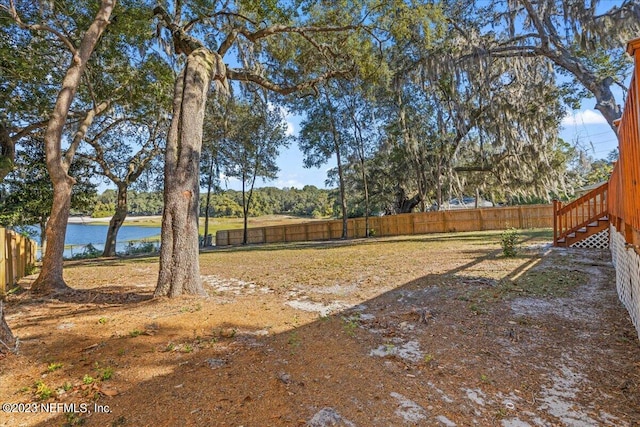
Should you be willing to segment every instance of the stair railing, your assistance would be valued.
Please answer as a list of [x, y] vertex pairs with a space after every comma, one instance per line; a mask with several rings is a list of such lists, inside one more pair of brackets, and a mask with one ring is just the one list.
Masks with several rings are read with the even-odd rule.
[[607, 216], [608, 215], [607, 202], [608, 182], [594, 189], [575, 200], [565, 205], [561, 201], [553, 200], [554, 220], [554, 246], [558, 246], [558, 241], [562, 239], [566, 240], [569, 235]]

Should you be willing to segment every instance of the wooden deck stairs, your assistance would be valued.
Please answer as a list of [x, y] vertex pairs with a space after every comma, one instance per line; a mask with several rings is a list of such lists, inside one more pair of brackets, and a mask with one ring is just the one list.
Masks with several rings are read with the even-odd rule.
[[554, 246], [565, 247], [569, 247], [599, 233], [609, 228], [609, 215], [607, 205], [608, 182], [599, 186], [575, 200], [567, 204], [554, 200], [553, 204], [554, 214]]

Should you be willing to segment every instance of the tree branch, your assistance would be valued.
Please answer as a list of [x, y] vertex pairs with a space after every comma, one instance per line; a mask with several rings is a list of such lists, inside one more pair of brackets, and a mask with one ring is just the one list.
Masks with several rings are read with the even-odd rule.
[[14, 0], [9, 0], [9, 6], [4, 5], [0, 5], [0, 10], [6, 11], [11, 18], [20, 28], [33, 31], [42, 31], [51, 33], [63, 43], [75, 57], [78, 53], [77, 49], [69, 38], [61, 32], [45, 24], [26, 24], [21, 18], [16, 9]]
[[234, 17], [239, 18], [252, 24], [253, 25], [258, 25], [258, 23], [252, 20], [246, 16], [236, 12], [221, 11], [210, 15], [195, 18], [188, 22], [184, 27], [184, 31], [189, 31], [194, 25], [207, 19], [211, 19], [220, 16]]
[[459, 166], [461, 167], [456, 167], [455, 166], [454, 171], [459, 172], [493, 172], [494, 168], [493, 167], [485, 166]]
[[541, 40], [542, 48], [544, 49], [548, 49], [549, 43], [548, 35], [545, 30], [545, 27], [539, 16], [538, 16], [529, 0], [521, 0], [521, 1], [533, 23], [536, 29]]
[[491, 48], [488, 49], [480, 48], [475, 49], [473, 53], [461, 56], [459, 60], [466, 60], [470, 58], [478, 56], [487, 56], [503, 58], [508, 57], [530, 57], [539, 56], [539, 46], [528, 45], [526, 46], [507, 46]]
[[16, 142], [33, 131], [39, 129], [46, 127], [48, 123], [48, 120], [45, 120], [37, 122], [28, 125], [15, 133], [11, 138], [15, 142]]
[[67, 172], [70, 165], [79, 145], [84, 138], [89, 127], [93, 122], [96, 116], [101, 114], [109, 108], [112, 103], [109, 101], [104, 101], [86, 113], [85, 117], [80, 124], [76, 132], [68, 150], [64, 155], [64, 161]]
[[226, 53], [231, 47], [237, 38], [238, 34], [238, 31], [234, 29], [229, 33], [225, 39], [221, 44], [217, 52], [218, 52], [219, 55], [224, 56]]
[[317, 92], [316, 88], [317, 84], [329, 79], [337, 77], [345, 77], [351, 74], [353, 70], [342, 70], [328, 71], [313, 79], [290, 86], [282, 86], [267, 79], [259, 75], [244, 71], [227, 68], [226, 74], [228, 79], [232, 80], [250, 82], [256, 83], [264, 88], [275, 92], [284, 95], [310, 88]]
[[252, 42], [277, 34], [286, 33], [297, 33], [303, 35], [306, 33], [320, 33], [343, 32], [360, 28], [361, 24], [355, 25], [350, 25], [334, 27], [331, 26], [327, 27], [318, 27], [314, 26], [298, 27], [287, 26], [279, 24], [277, 24], [259, 30], [254, 32], [251, 32], [245, 29], [239, 29], [238, 32], [244, 36], [248, 40]]
[[[156, 137], [158, 128], [161, 123], [156, 122], [153, 130], [149, 129], [150, 133], [149, 138], [143, 146], [132, 158], [129, 163], [128, 172], [125, 180], [128, 182], [133, 182], [138, 179], [149, 163], [161, 150]], [[152, 145], [151, 149], [147, 146], [150, 144]]]
[[162, 6], [156, 6], [153, 10], [154, 16], [158, 16], [163, 22], [165, 27], [171, 32], [175, 50], [177, 54], [183, 53], [186, 55], [190, 55], [193, 51], [205, 46], [200, 41], [186, 33], [186, 31], [182, 28], [177, 23]]

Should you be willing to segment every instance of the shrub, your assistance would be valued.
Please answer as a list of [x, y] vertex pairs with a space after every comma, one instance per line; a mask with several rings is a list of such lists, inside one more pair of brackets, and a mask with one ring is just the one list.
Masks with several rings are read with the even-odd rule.
[[38, 271], [38, 267], [34, 264], [30, 263], [25, 267], [25, 273], [26, 275], [30, 275], [34, 274]]
[[101, 256], [102, 252], [93, 245], [94, 244], [88, 243], [84, 248], [82, 252], [77, 254], [74, 254], [71, 259], [75, 260], [79, 260], [97, 258]]
[[517, 246], [519, 239], [519, 234], [518, 230], [512, 227], [504, 231], [501, 235], [501, 245], [504, 257], [512, 257], [516, 256], [517, 252]]
[[137, 243], [133, 241], [129, 241], [125, 250], [125, 255], [147, 254], [156, 252], [158, 250], [154, 242], [142, 240]]

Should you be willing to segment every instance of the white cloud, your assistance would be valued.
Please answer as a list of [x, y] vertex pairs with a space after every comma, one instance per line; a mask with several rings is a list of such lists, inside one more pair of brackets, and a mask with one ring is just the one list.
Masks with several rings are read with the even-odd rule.
[[288, 136], [293, 136], [295, 133], [295, 129], [294, 124], [289, 121], [287, 121], [287, 128], [285, 134]]
[[295, 123], [295, 115], [290, 112], [286, 107], [268, 102], [268, 107], [271, 111], [278, 109], [286, 123], [287, 127], [285, 134], [288, 136], [293, 136], [296, 134]]
[[598, 112], [591, 110], [587, 109], [587, 110], [568, 113], [562, 120], [561, 124], [565, 126], [587, 125], [596, 124], [607, 124], [606, 119]]
[[305, 184], [295, 179], [290, 179], [282, 180], [284, 179], [280, 179], [275, 182], [275, 186], [279, 188], [289, 188], [293, 187], [295, 188], [302, 189], [305, 185]]
[[287, 126], [286, 135], [289, 136], [293, 136], [297, 133], [295, 127], [295, 117], [289, 110], [282, 106], [280, 106], [280, 110], [286, 122]]

